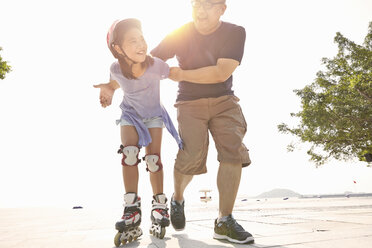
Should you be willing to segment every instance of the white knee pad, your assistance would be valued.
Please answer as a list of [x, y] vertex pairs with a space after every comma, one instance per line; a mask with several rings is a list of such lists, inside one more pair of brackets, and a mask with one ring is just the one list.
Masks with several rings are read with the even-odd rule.
[[162, 165], [160, 161], [160, 157], [158, 155], [154, 154], [155, 155], [146, 155], [144, 159], [146, 161], [147, 167], [147, 171], [154, 173], [155, 172], [162, 170]]
[[123, 154], [122, 165], [125, 166], [137, 166], [140, 161], [138, 158], [139, 152], [139, 148], [135, 146], [125, 146], [127, 147], [121, 146], [121, 147], [118, 152]]

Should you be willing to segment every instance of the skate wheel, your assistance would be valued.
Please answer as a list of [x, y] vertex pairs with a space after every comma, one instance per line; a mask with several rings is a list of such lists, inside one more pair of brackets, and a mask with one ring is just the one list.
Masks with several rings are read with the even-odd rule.
[[165, 227], [161, 227], [161, 231], [159, 235], [158, 234], [158, 238], [163, 239], [165, 235], [166, 231]]
[[114, 241], [115, 246], [118, 247], [120, 246], [121, 242], [120, 238], [121, 238], [122, 233], [118, 232], [115, 236]]
[[128, 241], [128, 242], [132, 242], [133, 241], [133, 237], [131, 236], [129, 236]]
[[139, 236], [134, 236], [133, 240], [136, 241], [138, 237]]
[[121, 245], [125, 245], [127, 242], [127, 241], [125, 238], [124, 241], [123, 239], [121, 243], [123, 244]]
[[155, 237], [157, 237], [157, 231], [155, 230], [150, 229], [150, 234], [151, 234]]

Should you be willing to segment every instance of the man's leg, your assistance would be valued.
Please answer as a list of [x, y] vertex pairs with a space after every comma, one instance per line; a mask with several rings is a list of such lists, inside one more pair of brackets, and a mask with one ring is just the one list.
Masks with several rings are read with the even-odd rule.
[[184, 209], [185, 203], [183, 198], [183, 194], [185, 189], [193, 177], [192, 175], [188, 175], [182, 174], [175, 169], [174, 172], [174, 193], [172, 197], [170, 205], [171, 209], [171, 223], [175, 230], [180, 231], [184, 229], [185, 228], [186, 220]]
[[182, 202], [183, 200], [183, 195], [184, 191], [189, 183], [190, 183], [193, 177], [192, 175], [187, 175], [179, 173], [177, 170], [174, 170], [174, 191], [173, 200], [175, 200], [179, 202]]
[[219, 192], [219, 218], [215, 220], [214, 234], [214, 238], [219, 239], [227, 240], [234, 243], [254, 243], [254, 238], [249, 232], [245, 231], [243, 227], [237, 223], [237, 221], [233, 218], [232, 213], [241, 178], [242, 164], [235, 164], [221, 163], [219, 169], [217, 179], [217, 184]]
[[219, 218], [215, 219], [214, 234], [214, 238], [226, 240], [236, 243], [250, 243], [255, 241], [252, 235], [248, 232], [233, 218], [232, 213], [239, 186], [241, 177], [242, 164], [248, 163], [248, 151], [242, 142], [244, 136], [246, 132], [246, 123], [240, 107], [238, 104], [238, 99], [232, 96], [224, 96], [210, 101], [211, 119], [209, 122], [209, 127], [215, 142], [218, 153], [218, 158], [220, 165], [217, 177], [217, 184], [219, 192]]
[[239, 187], [241, 176], [242, 167], [241, 164], [232, 165], [234, 164], [221, 163], [218, 171], [217, 180], [217, 184], [219, 192], [219, 217], [227, 216], [232, 214], [233, 209], [235, 201]]
[[186, 220], [184, 209], [185, 203], [184, 197], [184, 192], [194, 175], [205, 173], [207, 171], [206, 166], [206, 161], [209, 141], [208, 126], [208, 99], [198, 99], [198, 100], [183, 102], [178, 102], [174, 105], [177, 107], [177, 116], [179, 132], [184, 144], [183, 149], [178, 151], [177, 157], [174, 167], [174, 192], [171, 203], [171, 222], [175, 230], [182, 230], [185, 228]]

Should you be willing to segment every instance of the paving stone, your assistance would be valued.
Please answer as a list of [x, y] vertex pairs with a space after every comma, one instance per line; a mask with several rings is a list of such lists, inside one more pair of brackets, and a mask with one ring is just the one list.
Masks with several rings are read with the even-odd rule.
[[[213, 224], [218, 212], [216, 202], [205, 204], [191, 204], [186, 207], [187, 222], [185, 231], [177, 232], [171, 227], [167, 228], [167, 232], [165, 237], [162, 241], [148, 234], [148, 229], [150, 225], [150, 207], [142, 206], [143, 218], [141, 225], [144, 233], [140, 239], [124, 246], [128, 248], [134, 247], [161, 248], [165, 247], [198, 248], [250, 247], [263, 248], [328, 248], [332, 247], [363, 248], [370, 248], [372, 244], [372, 198], [344, 198], [340, 199], [291, 199], [287, 201], [275, 200], [238, 202], [235, 210], [234, 216], [243, 227], [254, 235], [256, 243], [251, 245], [239, 245], [213, 239]], [[117, 218], [122, 212], [121, 208], [103, 209], [82, 209], [76, 210], [60, 208], [18, 208], [16, 209], [0, 209], [0, 248], [7, 248], [67, 248], [91, 248], [114, 247], [113, 240], [115, 235], [114, 224]]]

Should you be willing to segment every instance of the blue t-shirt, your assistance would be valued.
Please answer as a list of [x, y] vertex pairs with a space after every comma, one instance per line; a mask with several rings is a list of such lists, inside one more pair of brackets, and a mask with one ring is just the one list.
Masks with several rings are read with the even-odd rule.
[[161, 116], [160, 89], [160, 80], [167, 78], [169, 75], [169, 66], [159, 58], [154, 58], [154, 64], [146, 69], [143, 75], [135, 79], [128, 79], [122, 74], [119, 63], [117, 61], [112, 64], [110, 70], [110, 78], [118, 82], [124, 93], [123, 100], [121, 106], [122, 110], [124, 106], [129, 106], [133, 108], [141, 118], [149, 118], [157, 116]]

